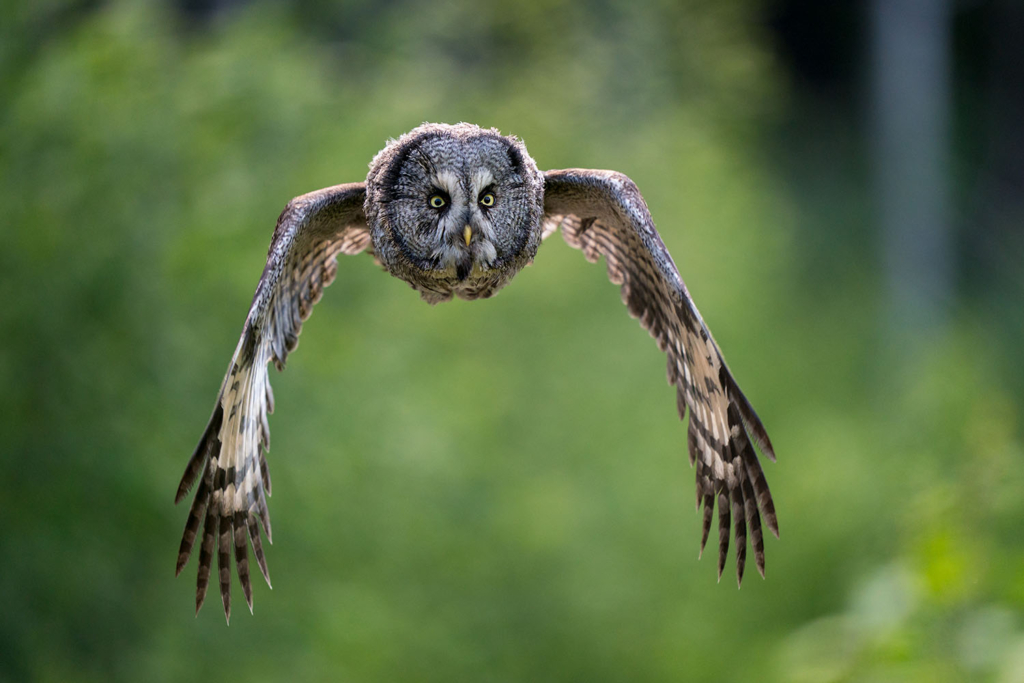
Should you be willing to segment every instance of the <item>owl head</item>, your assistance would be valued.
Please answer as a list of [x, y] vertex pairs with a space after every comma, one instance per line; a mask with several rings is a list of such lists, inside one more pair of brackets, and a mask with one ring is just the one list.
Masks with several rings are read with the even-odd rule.
[[370, 163], [364, 208], [378, 257], [387, 269], [414, 283], [420, 278], [451, 279], [458, 283], [477, 278], [486, 279], [507, 271], [508, 278], [534, 258], [540, 239], [540, 224], [543, 213], [543, 176], [519, 139], [463, 122], [457, 125], [425, 124], [390, 142]]

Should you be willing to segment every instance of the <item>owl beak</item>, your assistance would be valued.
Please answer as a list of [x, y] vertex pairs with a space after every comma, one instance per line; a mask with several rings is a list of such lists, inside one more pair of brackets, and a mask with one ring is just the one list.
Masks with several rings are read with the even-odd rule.
[[467, 247], [470, 246], [471, 241], [472, 237], [472, 230], [471, 226], [467, 224], [464, 228], [463, 235], [464, 240]]

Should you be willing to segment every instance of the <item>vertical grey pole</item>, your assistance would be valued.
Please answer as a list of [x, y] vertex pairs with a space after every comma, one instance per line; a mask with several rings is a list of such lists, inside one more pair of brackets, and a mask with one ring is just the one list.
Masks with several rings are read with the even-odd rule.
[[947, 319], [953, 284], [949, 187], [950, 43], [951, 26], [949, 0], [873, 0], [872, 9], [874, 126], [872, 132], [886, 290], [888, 327], [895, 341], [906, 344], [921, 334], [941, 330]]

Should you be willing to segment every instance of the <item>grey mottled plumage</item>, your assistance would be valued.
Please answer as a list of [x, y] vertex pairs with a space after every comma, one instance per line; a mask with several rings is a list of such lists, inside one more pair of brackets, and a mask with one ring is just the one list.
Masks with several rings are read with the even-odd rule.
[[680, 419], [689, 411], [688, 447], [691, 464], [695, 465], [697, 506], [703, 510], [702, 551], [708, 538], [716, 501], [719, 514], [719, 577], [723, 571], [732, 528], [734, 532], [738, 582], [743, 576], [748, 532], [757, 568], [764, 576], [763, 522], [777, 536], [778, 530], [773, 501], [752, 442], [770, 459], [775, 457], [765, 429], [733, 378], [660, 237], [638, 188], [625, 174], [609, 171], [574, 169], [540, 172], [520, 140], [469, 124], [425, 124], [389, 143], [372, 161], [366, 181], [322, 189], [291, 200], [279, 218], [262, 275], [208, 426], [187, 466], [174, 501], [179, 502], [198, 481], [180, 545], [177, 568], [179, 574], [200, 538], [196, 610], [203, 604], [214, 559], [226, 618], [230, 616], [231, 552], [248, 606], [253, 609], [247, 546], [251, 544], [260, 571], [270, 584], [259, 528], [272, 539], [266, 499], [271, 490], [265, 454], [269, 447], [268, 415], [275, 406], [266, 367], [271, 360], [280, 371], [297, 342], [301, 325], [336, 273], [336, 256], [369, 250], [389, 273], [406, 281], [428, 302], [491, 297], [533, 259], [542, 239], [561, 226], [566, 241], [593, 262], [604, 255], [610, 280], [619, 285], [630, 314], [638, 318], [668, 357], [668, 382], [676, 388]]

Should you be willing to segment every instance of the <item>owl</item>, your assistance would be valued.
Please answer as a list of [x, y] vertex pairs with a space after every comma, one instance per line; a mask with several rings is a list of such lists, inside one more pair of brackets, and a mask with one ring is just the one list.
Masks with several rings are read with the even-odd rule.
[[187, 466], [176, 493], [176, 504], [197, 484], [181, 540], [175, 572], [181, 572], [199, 540], [196, 611], [203, 605], [215, 556], [225, 617], [229, 620], [232, 556], [247, 604], [252, 611], [249, 546], [268, 585], [270, 581], [260, 530], [272, 539], [267, 503], [272, 487], [266, 457], [270, 443], [268, 416], [275, 409], [267, 364], [281, 370], [297, 343], [301, 325], [336, 274], [338, 256], [370, 252], [386, 272], [408, 283], [431, 305], [457, 297], [470, 300], [492, 297], [534, 258], [542, 241], [560, 227], [565, 241], [594, 263], [604, 255], [610, 280], [621, 288], [622, 300], [667, 356], [667, 380], [675, 388], [680, 419], [689, 414], [687, 441], [690, 463], [695, 467], [697, 510], [702, 513], [702, 553], [718, 508], [718, 577], [722, 574], [733, 531], [738, 582], [743, 578], [748, 534], [757, 569], [764, 576], [763, 526], [779, 535], [774, 503], [753, 444], [774, 462], [774, 451], [762, 423], [735, 381], [658, 233], [642, 195], [629, 177], [615, 171], [574, 169], [541, 172], [519, 139], [463, 122], [457, 125], [425, 124], [389, 142], [372, 160], [366, 181], [329, 187], [291, 199], [278, 219], [264, 269], [210, 419]]

